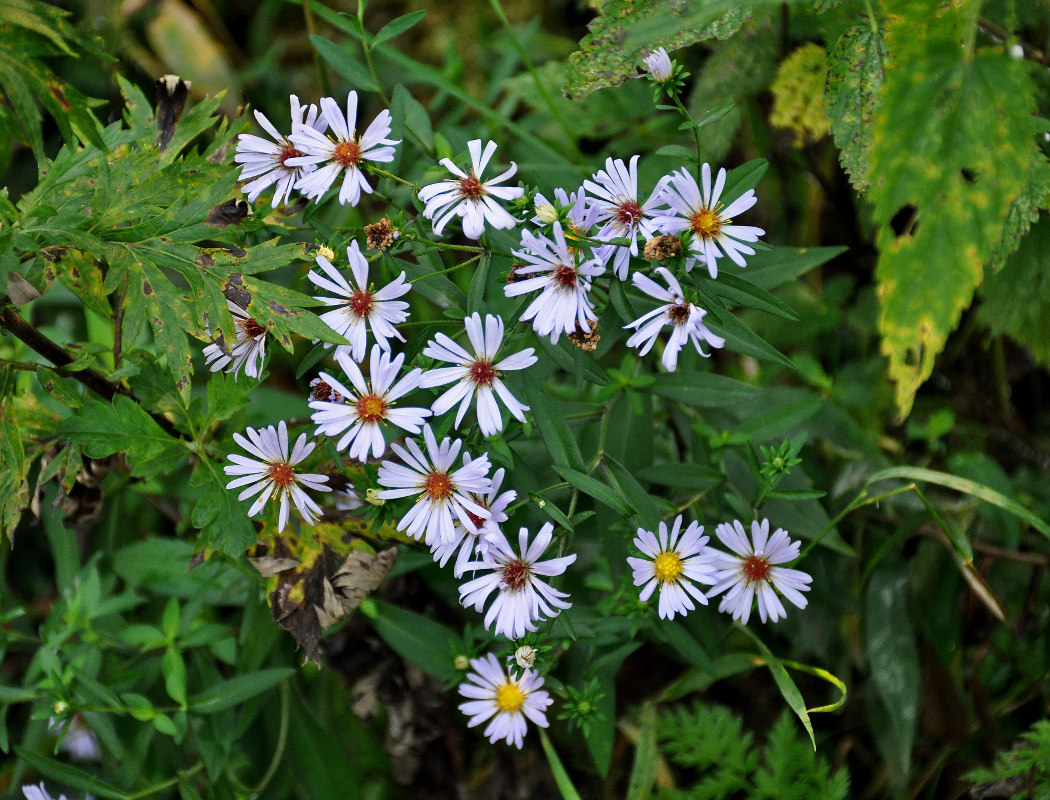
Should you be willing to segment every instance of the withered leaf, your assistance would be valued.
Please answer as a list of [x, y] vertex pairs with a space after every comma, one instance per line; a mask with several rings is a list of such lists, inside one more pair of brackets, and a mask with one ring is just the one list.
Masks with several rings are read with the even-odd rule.
[[232, 198], [210, 209], [208, 214], [205, 223], [223, 229], [230, 225], [239, 225], [250, 213], [250, 207], [245, 200], [237, 198]]
[[156, 117], [160, 136], [157, 143], [163, 151], [174, 135], [176, 124], [181, 116], [192, 84], [176, 75], [168, 74], [159, 78], [156, 83]]

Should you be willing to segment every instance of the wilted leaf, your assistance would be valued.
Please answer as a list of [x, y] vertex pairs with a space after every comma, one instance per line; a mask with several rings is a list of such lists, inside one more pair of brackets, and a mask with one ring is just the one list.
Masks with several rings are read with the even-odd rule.
[[856, 191], [863, 193], [868, 189], [868, 152], [871, 145], [872, 121], [878, 93], [882, 84], [886, 47], [879, 33], [866, 26], [857, 26], [848, 29], [839, 39], [828, 58], [828, 69], [825, 90], [826, 112], [836, 144], [840, 150], [840, 161]]
[[[933, 20], [940, 3], [913, 1], [904, 6], [887, 33], [887, 43], [893, 58], [888, 64], [880, 104], [875, 113], [871, 153], [872, 197], [875, 219], [881, 227], [878, 242], [880, 257], [876, 271], [880, 301], [879, 327], [900, 414], [908, 414], [917, 388], [931, 375], [935, 359], [982, 279], [983, 266], [999, 241], [1010, 205], [1023, 192], [1036, 152], [1032, 91], [1023, 66], [996, 47], [971, 54], [959, 46], [955, 14], [949, 9]], [[899, 236], [890, 223], [902, 213], [915, 211]]]

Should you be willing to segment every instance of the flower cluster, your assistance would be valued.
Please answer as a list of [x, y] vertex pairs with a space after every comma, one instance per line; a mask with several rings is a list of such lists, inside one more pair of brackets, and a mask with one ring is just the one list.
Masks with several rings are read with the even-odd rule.
[[[369, 258], [355, 239], [346, 248], [346, 265], [340, 266], [333, 251], [322, 247], [305, 278], [321, 293], [315, 298], [333, 335], [314, 354], [333, 361], [309, 383], [310, 420], [338, 465], [357, 461], [366, 479], [356, 488], [339, 475], [331, 504], [339, 511], [389, 516], [404, 535], [425, 546], [442, 569], [450, 563], [461, 605], [482, 615], [484, 628], [517, 644], [509, 673], [493, 653], [461, 662], [471, 670], [459, 690], [470, 726], [486, 723], [485, 736], [521, 747], [528, 720], [544, 727], [551, 696], [543, 690], [541, 624], [571, 608], [570, 596], [555, 582], [577, 559], [549, 521], [534, 532], [519, 525], [514, 544], [501, 526], [510, 523], [519, 499], [499, 461], [512, 464], [506, 444], [492, 440], [531, 411], [515, 393], [524, 372], [539, 362], [534, 347], [521, 347], [522, 337], [566, 338], [593, 351], [602, 304], [617, 297], [649, 306], [625, 327], [628, 346], [647, 356], [670, 327], [659, 358], [664, 369], [674, 372], [688, 343], [704, 358], [727, 343], [683, 275], [701, 262], [714, 280], [723, 256], [742, 268], [764, 230], [734, 222], [757, 202], [753, 190], [733, 192], [725, 169], [675, 170], [646, 188], [639, 183], [640, 156], [606, 158], [604, 166], [574, 189], [555, 187], [548, 196], [506, 184], [518, 173], [515, 163], [485, 181], [483, 176], [496, 157], [497, 143], [475, 139], [465, 143], [469, 164], [444, 157], [439, 163], [450, 176], [417, 188], [416, 229], [403, 226], [395, 213], [366, 228]], [[786, 614], [781, 597], [803, 609], [811, 577], [784, 564], [798, 557], [800, 546], [779, 528], [770, 536], [768, 520], [753, 523], [749, 539], [738, 521], [717, 526], [716, 534], [729, 553], [710, 548], [702, 527], [679, 516], [669, 526], [661, 521], [656, 533], [639, 528], [634, 543], [642, 557], [627, 558], [643, 603], [657, 594], [659, 617], [672, 620], [721, 595], [719, 609], [746, 623], [757, 598], [760, 619], [776, 622]], [[358, 133], [358, 94], [350, 91], [344, 108], [329, 96], [308, 107], [291, 98], [291, 131], [284, 135], [259, 111], [255, 116], [271, 139], [244, 133], [235, 155], [249, 202], [274, 186], [273, 206], [288, 203], [293, 191], [318, 202], [335, 187], [340, 204], [356, 205], [374, 190], [369, 175], [392, 176], [377, 165], [393, 162], [400, 141], [391, 140], [391, 113], [384, 109]], [[502, 293], [519, 304], [518, 322], [510, 331], [500, 315], [475, 311], [462, 319], [462, 327], [410, 343], [407, 326], [416, 298], [396, 255], [424, 238], [422, 218], [439, 238], [458, 217], [463, 237], [480, 241], [488, 229], [503, 238], [515, 264]], [[283, 531], [293, 506], [306, 524], [314, 524], [324, 511], [306, 491], [329, 492], [330, 476], [300, 471], [317, 446], [303, 432], [290, 448], [287, 422], [232, 437], [249, 455], [229, 454], [227, 489], [240, 489], [238, 500], [252, 499], [249, 517], [277, 500], [277, 531]], [[267, 333], [240, 305], [228, 304], [236, 325], [236, 346], [228, 353], [218, 341], [204, 349], [210, 369], [261, 376]], [[645, 61], [652, 80], [669, 92], [681, 73], [661, 50]], [[445, 245], [453, 249], [495, 254], [487, 239], [479, 245]]]
[[[806, 607], [807, 601], [802, 592], [808, 591], [812, 578], [804, 572], [780, 566], [799, 557], [800, 542], [791, 540], [787, 532], [779, 528], [770, 536], [768, 519], [752, 522], [750, 540], [739, 521], [720, 524], [716, 529], [717, 538], [733, 552], [727, 553], [708, 546], [709, 537], [702, 535], [704, 528], [694, 521], [681, 533], [682, 516], [678, 514], [669, 533], [665, 523], [660, 522], [658, 539], [652, 532], [639, 528], [634, 543], [646, 558], [629, 557], [627, 561], [632, 570], [635, 585], [643, 587], [639, 598], [644, 602], [659, 590], [658, 614], [662, 618], [673, 619], [676, 614], [684, 615], [695, 608], [693, 600], [707, 606], [709, 598], [724, 593], [718, 611], [728, 613], [743, 624], [747, 623], [757, 596], [760, 620], [776, 622], [787, 615], [778, 593], [800, 609]], [[706, 594], [696, 587], [696, 583], [713, 586]]]

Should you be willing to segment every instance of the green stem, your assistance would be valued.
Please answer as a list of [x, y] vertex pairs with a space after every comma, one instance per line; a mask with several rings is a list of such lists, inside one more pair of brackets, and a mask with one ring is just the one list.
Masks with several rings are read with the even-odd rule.
[[390, 99], [383, 88], [374, 65], [370, 48], [366, 39], [364, 21], [365, 0], [358, 0], [357, 7], [357, 17], [359, 24], [359, 30], [361, 37], [361, 43], [367, 65], [377, 89], [377, 91], [384, 104], [388, 107], [391, 105]]
[[[331, 89], [328, 77], [319, 54], [315, 48], [312, 47], [314, 64], [318, 72], [322, 95], [331, 95]], [[311, 5], [312, 0], [302, 0], [305, 26], [308, 36], [316, 33], [316, 28]]]
[[[696, 167], [698, 180], [701, 161], [701, 147], [699, 133], [699, 129], [693, 123], [691, 130], [693, 135], [696, 154]], [[670, 96], [677, 108], [687, 121], [694, 123], [692, 117], [681, 101], [676, 92]]]
[[167, 788], [183, 782], [201, 770], [205, 766], [202, 760], [188, 769], [177, 773], [175, 777], [133, 794], [127, 795], [127, 800], [137, 800], [154, 796], [158, 793]]
[[290, 694], [289, 681], [285, 680], [280, 685], [280, 719], [278, 737], [270, 763], [266, 772], [250, 794], [248, 800], [255, 800], [269, 784], [273, 778], [283, 757], [287, 741], [287, 736], [289, 724], [289, 700]]
[[868, 497], [866, 489], [862, 490], [854, 500], [834, 518], [816, 538], [811, 541], [793, 563], [800, 563], [808, 554], [835, 526], [851, 512], [865, 506], [874, 504], [893, 496], [917, 489], [915, 482], [874, 497]]
[[462, 268], [478, 261], [485, 255], [481, 253], [472, 258], [448, 268], [429, 273], [409, 281], [409, 283], [414, 283], [429, 278], [447, 274]]
[[394, 174], [375, 166], [371, 163], [363, 164], [368, 172], [376, 174], [380, 176], [390, 178], [404, 185], [411, 187], [418, 192], [421, 187], [409, 181], [405, 180]]
[[513, 43], [527, 71], [533, 79], [553, 118], [562, 129], [565, 135], [565, 141], [570, 147], [576, 159], [583, 158], [576, 143], [575, 134], [564, 118], [548, 88], [537, 72], [527, 52], [514, 32], [506, 16], [499, 0], [489, 0], [490, 5]]

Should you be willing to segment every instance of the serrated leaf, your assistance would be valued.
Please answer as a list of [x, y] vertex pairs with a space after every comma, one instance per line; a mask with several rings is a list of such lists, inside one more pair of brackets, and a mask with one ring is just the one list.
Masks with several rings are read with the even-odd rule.
[[293, 344], [292, 335], [338, 344], [350, 344], [347, 340], [337, 333], [314, 313], [303, 309], [320, 305], [313, 297], [285, 288], [280, 285], [259, 280], [251, 276], [242, 276], [243, 287], [251, 294], [251, 302], [246, 310], [287, 352], [292, 352]]
[[133, 474], [148, 477], [170, 470], [175, 460], [185, 453], [182, 443], [164, 431], [152, 417], [135, 401], [117, 393], [110, 404], [92, 397], [86, 398], [82, 407], [60, 425], [57, 432], [59, 436], [83, 445], [85, 454], [93, 458], [100, 458], [127, 450], [127, 463], [132, 466]]
[[10, 403], [6, 397], [0, 407], [0, 529], [13, 545], [15, 529], [20, 521], [22, 512], [30, 502], [29, 485], [27, 479], [29, 464], [26, 458], [21, 433]]
[[[716, 2], [714, 11], [700, 18], [682, 11], [681, 5], [670, 2], [636, 3], [629, 0], [608, 0], [602, 4], [600, 15], [588, 24], [589, 32], [580, 43], [580, 49], [569, 56], [564, 91], [569, 98], [580, 99], [600, 88], [620, 85], [629, 75], [636, 73], [642, 58], [657, 47], [665, 47], [669, 52], [709, 38], [727, 38], [737, 31], [747, 17], [747, 10], [728, 2]], [[641, 23], [648, 23], [646, 38], [637, 37], [627, 45], [631, 34]]]
[[828, 68], [825, 89], [826, 116], [831, 123], [831, 132], [840, 151], [840, 161], [857, 191], [863, 194], [868, 189], [868, 152], [871, 145], [873, 116], [883, 77], [883, 68], [887, 53], [880, 33], [869, 26], [856, 26], [846, 30], [838, 40], [828, 57]]
[[[878, 325], [900, 414], [909, 413], [916, 390], [932, 373], [934, 361], [981, 281], [984, 264], [1002, 235], [1004, 216], [1027, 182], [1029, 166], [1036, 157], [1032, 91], [1023, 66], [998, 48], [969, 53], [958, 42], [956, 13], [946, 9], [937, 20], [939, 4], [914, 0], [903, 6], [888, 31], [887, 42], [894, 59], [888, 64], [880, 104], [874, 116], [870, 174], [879, 176], [869, 193], [874, 204], [874, 216], [881, 229], [878, 240], [880, 256], [876, 272], [881, 303]], [[907, 208], [915, 213], [899, 236], [889, 223]]]
[[[999, 271], [1007, 262], [1008, 258], [1017, 251], [1032, 227], [1040, 217], [1040, 210], [1050, 209], [1050, 163], [1042, 152], [1038, 150], [1035, 160], [1031, 165], [1027, 184], [1019, 197], [1015, 199], [1004, 222], [1001, 238], [990, 260], [990, 266], [994, 273]], [[1040, 297], [1043, 296], [1033, 292], [1026, 297]]]
[[980, 289], [982, 301], [977, 313], [980, 320], [995, 334], [1008, 336], [1029, 350], [1036, 361], [1046, 367], [1050, 367], [1050, 272], [1046, 267], [1046, 255], [1050, 250], [1050, 219], [1044, 217], [1031, 230], [1000, 272], [991, 274]]
[[207, 480], [205, 491], [194, 506], [191, 515], [191, 524], [200, 531], [196, 547], [197, 551], [220, 550], [238, 558], [255, 540], [255, 531], [247, 516], [248, 505], [237, 500], [237, 492], [225, 489], [227, 481], [217, 466], [209, 460], [204, 462], [201, 468]]

